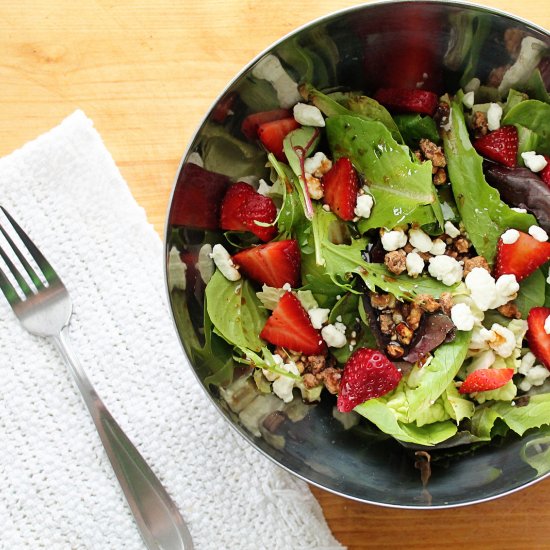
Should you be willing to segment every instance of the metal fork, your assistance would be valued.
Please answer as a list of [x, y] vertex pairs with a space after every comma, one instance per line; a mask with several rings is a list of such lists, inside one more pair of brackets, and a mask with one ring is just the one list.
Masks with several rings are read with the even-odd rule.
[[0, 244], [0, 255], [16, 282], [15, 287], [0, 267], [0, 288], [24, 328], [34, 335], [52, 338], [70, 370], [92, 417], [114, 471], [118, 479], [146, 546], [150, 549], [181, 550], [193, 550], [193, 543], [189, 531], [175, 504], [149, 466], [111, 415], [98, 395], [68, 344], [68, 326], [72, 311], [72, 303], [68, 292], [60, 278], [46, 259], [4, 207], [0, 206], [21, 241], [38, 266], [45, 281], [44, 283], [0, 222], [0, 231], [23, 267], [32, 282], [32, 287]]

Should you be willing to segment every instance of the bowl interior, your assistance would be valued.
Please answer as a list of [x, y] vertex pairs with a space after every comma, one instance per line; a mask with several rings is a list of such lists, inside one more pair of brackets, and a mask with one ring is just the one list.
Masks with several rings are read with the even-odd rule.
[[[550, 468], [547, 456], [550, 431], [541, 430], [475, 448], [463, 447], [432, 453], [431, 476], [426, 486], [420, 481], [427, 457], [421, 450], [402, 445], [351, 416], [343, 417], [334, 412], [335, 399], [327, 394], [319, 404], [305, 405], [298, 397], [288, 405], [272, 395], [259, 394], [246, 369], [234, 368], [230, 347], [204, 327], [204, 285], [201, 260], [205, 245], [222, 241], [222, 232], [216, 227], [219, 204], [229, 182], [252, 176], [266, 176], [266, 153], [241, 133], [241, 120], [250, 113], [291, 106], [297, 99], [294, 94], [277, 93], [272, 81], [274, 68], [265, 73], [265, 59], [278, 60], [287, 78], [299, 83], [308, 81], [321, 90], [359, 90], [369, 95], [381, 86], [422, 87], [440, 93], [453, 92], [474, 76], [486, 83], [492, 70], [511, 62], [505, 39], [507, 29], [516, 29], [548, 42], [548, 34], [532, 25], [484, 8], [465, 4], [415, 1], [372, 3], [331, 15], [296, 31], [273, 46], [239, 74], [209, 112], [182, 160], [168, 214], [166, 236], [167, 277], [172, 313], [184, 349], [202, 386], [228, 422], [259, 450], [290, 471], [323, 488], [357, 500], [391, 506], [412, 507], [438, 507], [462, 505], [504, 495], [546, 476]], [[205, 195], [211, 208], [201, 210]], [[196, 167], [198, 153], [204, 166]]]

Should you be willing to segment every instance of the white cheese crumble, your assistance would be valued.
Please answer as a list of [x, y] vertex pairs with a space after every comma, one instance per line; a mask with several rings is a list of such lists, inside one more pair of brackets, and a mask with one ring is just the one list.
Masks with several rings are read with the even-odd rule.
[[500, 123], [503, 112], [502, 106], [497, 103], [492, 102], [489, 107], [487, 114], [488, 130], [492, 131], [496, 130], [500, 128]]
[[491, 348], [499, 355], [504, 358], [510, 357], [512, 354], [516, 346], [516, 338], [513, 332], [509, 329], [497, 323], [494, 323], [490, 330], [484, 329], [481, 331], [485, 339]]
[[336, 323], [334, 324], [329, 324], [325, 326], [321, 329], [321, 333], [322, 337], [326, 343], [329, 347], [340, 348], [345, 346], [347, 342], [345, 334], [341, 329], [343, 327], [345, 332], [345, 326], [341, 323]]
[[534, 225], [533, 225], [529, 227], [528, 232], [533, 238], [540, 242], [544, 242], [548, 241], [548, 235], [544, 229], [538, 226]]
[[446, 221], [444, 227], [445, 233], [451, 238], [455, 238], [459, 236], [460, 234], [460, 230], [450, 221]]
[[398, 230], [386, 231], [382, 231], [381, 242], [384, 250], [389, 251], [394, 251], [405, 246], [407, 243], [407, 236], [403, 230], [397, 229]]
[[430, 253], [431, 254], [435, 256], [444, 254], [446, 250], [446, 245], [444, 241], [438, 238], [434, 240], [431, 247], [429, 251]]
[[262, 195], [265, 196], [270, 197], [273, 193], [273, 185], [269, 185], [262, 177], [259, 181], [257, 192]]
[[228, 251], [219, 243], [214, 245], [210, 257], [213, 259], [216, 266], [225, 278], [231, 281], [236, 281], [241, 278], [241, 274], [235, 266]]
[[432, 241], [430, 237], [425, 232], [418, 228], [409, 230], [409, 240], [410, 244], [421, 252], [429, 252], [432, 246]]
[[315, 329], [321, 329], [322, 327], [328, 320], [330, 309], [324, 308], [315, 307], [308, 310], [308, 314], [310, 318], [312, 325]]
[[[295, 384], [296, 380], [290, 376], [280, 375], [273, 381], [272, 388], [275, 395], [276, 395], [286, 403], [292, 401], [293, 397], [292, 390]], [[294, 375], [299, 375], [299, 371], [296, 365], [292, 360], [287, 363], [279, 367]]]
[[545, 320], [544, 327], [544, 331], [545, 329], [546, 334], [550, 334], [550, 314]]
[[414, 277], [420, 275], [424, 269], [425, 263], [421, 256], [416, 252], [412, 252], [408, 253], [405, 260], [407, 272], [409, 276]]
[[497, 296], [493, 305], [493, 309], [501, 306], [516, 298], [520, 287], [514, 274], [503, 274], [496, 280], [495, 285]]
[[464, 331], [469, 331], [473, 329], [476, 319], [468, 305], [464, 303], [459, 303], [452, 306], [451, 311], [451, 319], [456, 326], [457, 330]]
[[526, 167], [530, 169], [533, 172], [539, 172], [543, 170], [546, 166], [547, 162], [544, 156], [536, 153], [535, 151], [528, 151], [526, 152], [522, 152], [521, 155]]
[[326, 156], [323, 152], [317, 151], [312, 157], [308, 157], [304, 162], [304, 167], [305, 171], [317, 177], [321, 177], [332, 168], [332, 161], [326, 157]]
[[475, 93], [472, 89], [464, 94], [462, 101], [463, 105], [467, 108], [470, 109], [473, 107], [474, 103], [474, 97]]
[[320, 110], [315, 106], [302, 103], [297, 103], [293, 109], [293, 114], [296, 121], [300, 124], [304, 126], [321, 127], [325, 127], [325, 120]]
[[364, 218], [369, 218], [371, 214], [372, 208], [374, 204], [373, 197], [369, 194], [358, 194], [356, 204], [354, 210], [354, 214], [359, 217]]
[[485, 311], [497, 308], [515, 298], [519, 289], [519, 285], [514, 274], [509, 274], [503, 275], [496, 281], [484, 268], [476, 267], [467, 275], [464, 281], [472, 299], [475, 304], [481, 311]]
[[513, 244], [518, 240], [519, 236], [519, 232], [515, 229], [508, 229], [501, 235], [501, 239], [503, 243], [508, 245]]
[[511, 207], [511, 210], [518, 213], [527, 213], [527, 210], [524, 208], [515, 207]]
[[518, 369], [518, 373], [524, 375], [524, 379], [517, 386], [523, 391], [529, 391], [532, 386], [541, 386], [550, 375], [550, 371], [545, 367], [541, 365], [535, 365], [536, 361], [536, 358], [532, 352], [527, 352], [522, 358]]
[[430, 275], [439, 280], [448, 286], [451, 286], [458, 282], [462, 279], [463, 271], [462, 265], [454, 258], [445, 255], [441, 255], [430, 258], [428, 269]]

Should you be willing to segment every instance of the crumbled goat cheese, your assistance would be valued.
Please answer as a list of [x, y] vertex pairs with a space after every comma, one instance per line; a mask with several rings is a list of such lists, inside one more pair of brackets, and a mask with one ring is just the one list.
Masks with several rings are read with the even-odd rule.
[[526, 167], [535, 172], [539, 172], [543, 170], [546, 166], [547, 162], [544, 156], [536, 153], [535, 151], [529, 151], [525, 152], [522, 152], [521, 155]]
[[493, 309], [497, 308], [516, 298], [520, 287], [517, 281], [515, 274], [503, 274], [496, 280], [495, 285], [497, 296], [493, 305]]
[[287, 74], [278, 58], [273, 55], [266, 55], [253, 69], [252, 74], [257, 78], [266, 80], [271, 83], [276, 92], [279, 103], [282, 108], [289, 108], [299, 102], [301, 98], [297, 83]]
[[446, 250], [446, 245], [444, 241], [440, 239], [435, 239], [433, 242], [431, 247], [429, 251], [430, 253], [431, 254], [435, 256], [444, 254]]
[[204, 283], [207, 284], [212, 276], [214, 272], [214, 264], [211, 258], [212, 248], [211, 244], [205, 243], [200, 249], [198, 255], [198, 260], [196, 266]]
[[541, 365], [535, 365], [526, 373], [522, 381], [518, 384], [518, 388], [523, 391], [528, 391], [534, 386], [541, 386], [550, 375], [550, 371], [545, 367]]
[[[276, 395], [286, 403], [292, 401], [293, 397], [292, 390], [296, 381], [294, 378], [280, 374], [273, 382], [272, 388], [275, 395]], [[287, 363], [279, 367], [294, 375], [299, 375], [299, 371], [296, 365], [292, 360]]]
[[527, 213], [527, 210], [524, 208], [514, 207], [509, 208], [515, 212], [520, 213]]
[[461, 331], [468, 331], [472, 330], [475, 323], [476, 319], [468, 305], [464, 303], [459, 303], [452, 306], [451, 311], [451, 318], [457, 329]]
[[393, 230], [391, 231], [383, 231], [381, 238], [381, 242], [384, 250], [389, 251], [394, 251], [405, 246], [407, 243], [407, 235], [401, 230]]
[[412, 252], [408, 253], [405, 260], [407, 272], [409, 276], [414, 277], [420, 275], [424, 269], [425, 263], [421, 256], [416, 252]]
[[429, 265], [428, 270], [431, 276], [439, 280], [448, 286], [451, 286], [458, 282], [462, 279], [463, 271], [462, 265], [455, 259], [449, 256], [443, 255], [435, 256], [429, 259]]
[[546, 334], [550, 334], [550, 315], [546, 317], [544, 325], [544, 329], [546, 333]]
[[534, 225], [533, 225], [529, 227], [528, 232], [533, 238], [540, 242], [544, 242], [548, 241], [548, 235], [544, 229], [538, 226]]
[[450, 221], [446, 221], [444, 227], [445, 233], [451, 238], [455, 238], [459, 236], [460, 234], [460, 230]]
[[472, 360], [468, 368], [468, 373], [471, 373], [477, 370], [490, 368], [495, 362], [496, 358], [495, 354], [492, 350], [488, 349], [477, 354]]
[[321, 329], [321, 333], [322, 337], [326, 343], [329, 347], [340, 348], [345, 346], [347, 342], [345, 334], [341, 331], [337, 325], [341, 325], [341, 323], [334, 324], [329, 324], [325, 326]]
[[496, 287], [496, 283], [493, 277], [484, 268], [476, 267], [465, 277], [465, 283], [470, 292], [470, 296], [478, 308], [482, 311], [486, 311], [491, 308], [497, 297]]
[[215, 264], [225, 278], [231, 281], [235, 281], [241, 279], [241, 274], [235, 266], [228, 251], [219, 243], [214, 245], [210, 256], [214, 261]]
[[186, 273], [187, 267], [186, 263], [182, 261], [180, 254], [176, 247], [172, 247], [170, 251], [168, 262], [168, 282], [171, 289], [176, 288], [176, 289], [185, 290], [186, 286]]
[[500, 123], [503, 112], [502, 107], [497, 103], [491, 103], [487, 112], [488, 130], [492, 131], [496, 130], [500, 128]]
[[469, 109], [473, 108], [474, 102], [474, 97], [475, 93], [472, 89], [464, 94], [462, 101], [464, 106]]
[[536, 363], [536, 358], [533, 353], [529, 351], [524, 355], [521, 359], [520, 365], [518, 369], [518, 373], [525, 375]]
[[308, 310], [308, 314], [310, 318], [312, 324], [315, 329], [321, 329], [322, 327], [328, 320], [330, 309], [315, 307], [317, 308], [312, 308]]
[[[316, 200], [320, 200], [324, 195], [324, 190], [320, 179], [315, 177], [311, 174], [306, 172], [305, 175], [305, 181], [308, 192], [311, 198]], [[303, 182], [303, 178], [301, 175], [300, 178]]]
[[429, 252], [432, 246], [432, 240], [423, 230], [416, 228], [409, 231], [409, 240], [410, 244], [421, 252]]
[[358, 194], [356, 204], [354, 210], [354, 214], [359, 217], [364, 218], [370, 218], [372, 208], [374, 204], [374, 201], [372, 196], [368, 194]]
[[483, 333], [486, 340], [491, 348], [499, 355], [504, 358], [510, 357], [512, 354], [516, 346], [516, 338], [513, 332], [509, 329], [495, 322], [487, 333]]
[[508, 245], [513, 244], [518, 240], [519, 236], [519, 232], [515, 229], [508, 229], [501, 235], [501, 239], [503, 243]]
[[316, 177], [320, 177], [330, 170], [332, 163], [330, 159], [328, 159], [324, 153], [319, 151], [315, 153], [312, 157], [308, 157], [304, 162], [304, 167], [305, 171], [315, 176]]
[[259, 182], [257, 192], [262, 195], [267, 196], [271, 196], [273, 191], [273, 185], [269, 185], [263, 178], [259, 180]]
[[321, 127], [325, 127], [325, 120], [320, 110], [315, 106], [302, 103], [297, 103], [293, 109], [293, 114], [296, 121], [300, 124], [304, 126]]

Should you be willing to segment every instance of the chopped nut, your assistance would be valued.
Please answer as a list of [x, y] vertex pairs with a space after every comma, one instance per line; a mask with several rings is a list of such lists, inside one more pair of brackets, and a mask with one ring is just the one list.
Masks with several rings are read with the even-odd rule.
[[479, 137], [488, 134], [488, 122], [486, 114], [479, 111], [473, 113], [471, 121], [471, 126], [475, 137]]
[[407, 243], [403, 248], [402, 250], [407, 254], [413, 251], [414, 249], [413, 245], [408, 242]]
[[404, 349], [401, 345], [396, 342], [390, 342], [386, 347], [386, 351], [389, 356], [394, 359], [402, 357], [404, 354]]
[[397, 250], [395, 251], [387, 252], [384, 258], [384, 262], [389, 271], [397, 275], [403, 273], [406, 269], [406, 253], [402, 250]]
[[335, 394], [339, 393], [342, 373], [341, 369], [338, 369], [333, 367], [329, 367], [323, 371], [318, 375], [322, 380], [326, 388], [331, 394]]
[[501, 306], [497, 308], [498, 312], [504, 316], [508, 318], [515, 319], [521, 319], [522, 315], [518, 308], [516, 304], [512, 302], [508, 302], [508, 303]]
[[319, 383], [315, 375], [310, 373], [307, 373], [303, 375], [302, 379], [305, 387], [309, 389], [310, 389], [318, 385]]
[[314, 374], [318, 374], [321, 371], [326, 368], [326, 357], [323, 355], [314, 355], [310, 356], [307, 356], [305, 363], [305, 370]]
[[438, 168], [447, 166], [446, 159], [442, 150], [440, 146], [439, 146], [424, 137], [423, 139], [421, 139], [419, 144], [421, 149], [426, 159], [431, 160], [433, 166]]
[[447, 175], [446, 171], [442, 168], [438, 168], [436, 172], [434, 173], [432, 178], [433, 180], [434, 185], [438, 186], [441, 185], [445, 184], [447, 180]]
[[381, 294], [371, 293], [370, 298], [371, 304], [373, 308], [380, 309], [384, 309], [393, 308], [395, 305], [395, 297], [391, 294]]
[[440, 308], [440, 304], [432, 295], [426, 294], [420, 294], [414, 299], [414, 303], [420, 307], [423, 311], [427, 312], [432, 313], [436, 311]]
[[323, 187], [320, 180], [310, 174], [306, 174], [306, 184], [308, 192], [311, 198], [316, 200], [320, 200], [324, 195]]
[[423, 314], [422, 310], [417, 304], [413, 303], [410, 308], [410, 311], [406, 318], [406, 323], [412, 330], [416, 330], [418, 327]]
[[487, 261], [483, 256], [476, 256], [472, 258], [464, 258], [464, 267], [463, 276], [465, 277], [476, 267], [480, 267], [487, 270], [490, 274], [491, 270]]
[[452, 309], [453, 303], [452, 294], [448, 292], [444, 292], [440, 295], [439, 299], [439, 303], [442, 310], [445, 314], [450, 315], [451, 307]]
[[414, 334], [413, 330], [411, 330], [407, 324], [402, 322], [396, 326], [396, 330], [399, 342], [405, 345], [411, 344], [410, 343]]
[[470, 245], [469, 241], [463, 237], [459, 237], [453, 242], [453, 246], [458, 253], [463, 254], [467, 253], [469, 249]]
[[394, 330], [395, 324], [392, 317], [392, 314], [388, 313], [382, 313], [379, 317], [380, 329], [382, 333], [387, 335], [392, 334], [393, 330]]

